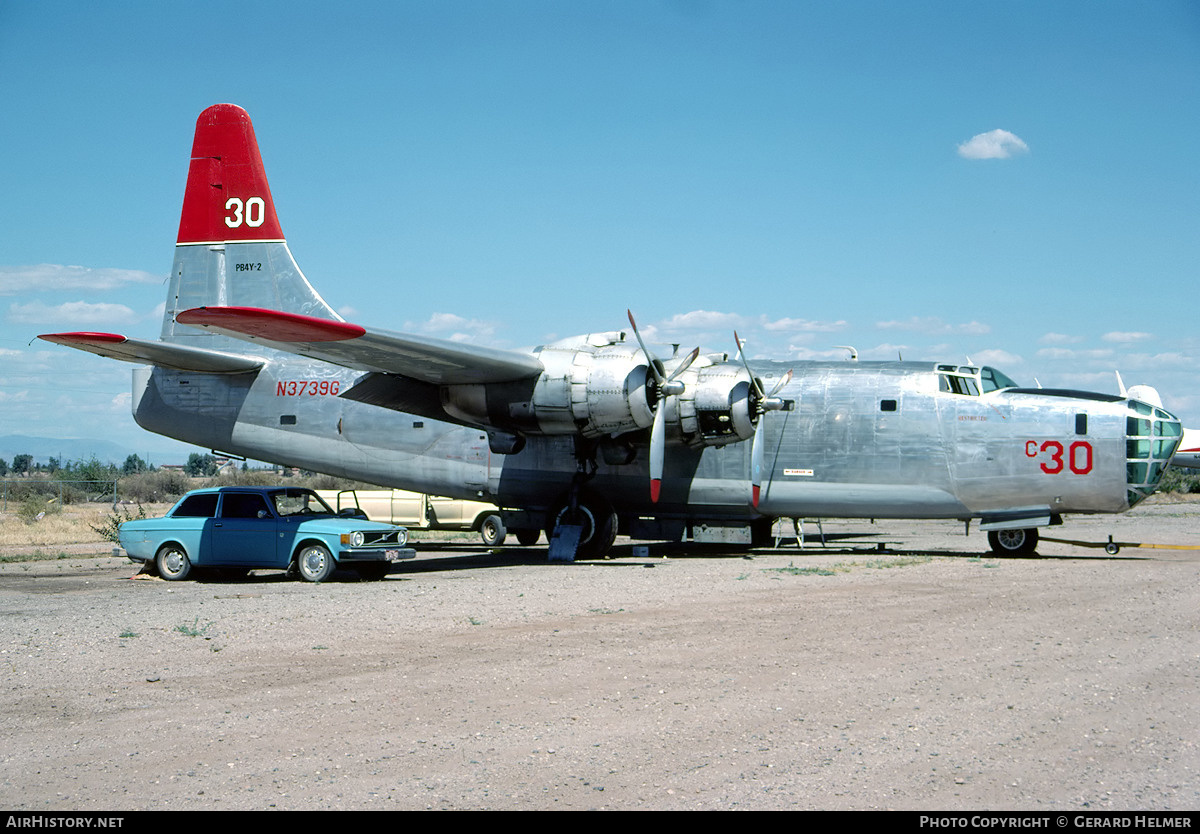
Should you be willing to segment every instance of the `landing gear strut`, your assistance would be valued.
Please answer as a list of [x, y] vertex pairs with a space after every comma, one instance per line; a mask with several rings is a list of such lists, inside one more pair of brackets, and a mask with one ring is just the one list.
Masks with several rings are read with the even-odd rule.
[[561, 525], [576, 525], [581, 528], [575, 556], [585, 558], [601, 558], [607, 553], [615, 540], [617, 525], [617, 516], [610, 503], [604, 497], [585, 488], [585, 484], [593, 478], [597, 469], [595, 444], [581, 438], [576, 440], [576, 450], [577, 470], [568, 493], [552, 507], [547, 515], [546, 531], [548, 540], [553, 541], [555, 529]]

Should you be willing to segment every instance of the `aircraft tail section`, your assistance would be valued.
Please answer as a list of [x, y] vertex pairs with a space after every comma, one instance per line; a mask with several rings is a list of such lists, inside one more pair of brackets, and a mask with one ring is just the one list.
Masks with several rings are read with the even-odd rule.
[[291, 254], [278, 219], [251, 121], [245, 110], [233, 104], [216, 104], [202, 112], [197, 121], [161, 337], [165, 341], [213, 350], [244, 352], [245, 346], [227, 336], [177, 323], [177, 313], [203, 306], [236, 306], [261, 308], [338, 321], [342, 320], [307, 281]]

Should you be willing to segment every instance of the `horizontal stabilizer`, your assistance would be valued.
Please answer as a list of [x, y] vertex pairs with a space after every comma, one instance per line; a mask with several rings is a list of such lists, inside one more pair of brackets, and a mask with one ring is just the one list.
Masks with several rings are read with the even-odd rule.
[[130, 339], [117, 334], [90, 332], [74, 332], [39, 335], [40, 339], [93, 353], [105, 357], [131, 362], [152, 364], [177, 370], [213, 373], [243, 373], [257, 370], [264, 363], [261, 359], [165, 342]]
[[503, 382], [535, 377], [544, 369], [539, 360], [528, 354], [474, 346], [449, 341], [367, 329], [347, 322], [259, 308], [214, 306], [194, 308], [177, 314], [176, 321], [183, 324], [211, 329], [226, 335], [358, 370], [395, 374], [437, 385]]

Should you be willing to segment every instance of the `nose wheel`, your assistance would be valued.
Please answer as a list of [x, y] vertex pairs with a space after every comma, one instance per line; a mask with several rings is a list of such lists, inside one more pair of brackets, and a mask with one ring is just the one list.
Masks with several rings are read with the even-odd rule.
[[1035, 554], [1039, 536], [1037, 528], [1021, 528], [990, 531], [988, 535], [989, 544], [993, 552], [998, 555], [1013, 556], [1027, 556]]

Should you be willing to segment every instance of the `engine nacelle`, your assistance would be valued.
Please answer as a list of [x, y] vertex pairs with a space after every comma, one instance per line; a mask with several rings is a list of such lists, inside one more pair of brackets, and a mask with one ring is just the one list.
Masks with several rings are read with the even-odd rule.
[[537, 354], [545, 369], [532, 383], [454, 385], [442, 387], [442, 403], [447, 412], [465, 421], [528, 434], [559, 435], [579, 433], [587, 437], [612, 437], [650, 427], [653, 421], [654, 394], [649, 369], [640, 350], [624, 341], [625, 333], [604, 333], [571, 339], [542, 347]]
[[667, 414], [668, 423], [675, 422], [686, 444], [694, 447], [721, 446], [753, 438], [757, 423], [757, 414], [753, 400], [753, 390], [749, 376], [743, 368], [726, 362], [706, 364], [694, 369], [694, 378], [690, 378], [691, 372], [685, 375], [685, 392], [667, 403], [675, 413], [669, 410]]

